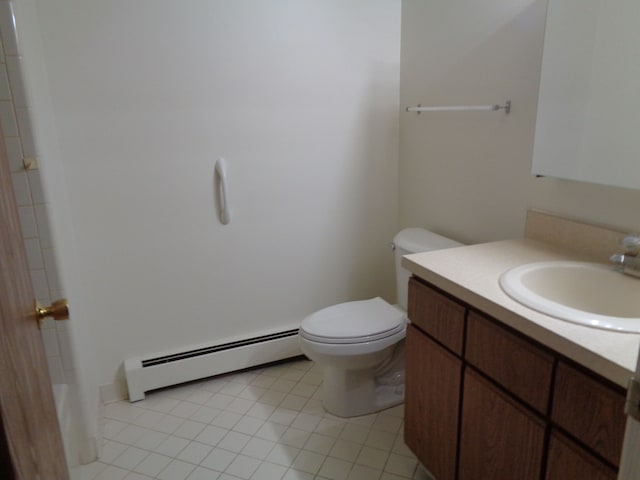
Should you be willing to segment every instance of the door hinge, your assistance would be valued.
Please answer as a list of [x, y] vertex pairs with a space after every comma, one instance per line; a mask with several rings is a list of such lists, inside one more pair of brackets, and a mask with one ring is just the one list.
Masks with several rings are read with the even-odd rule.
[[625, 409], [625, 413], [640, 422], [640, 380], [632, 377], [629, 381], [628, 391], [626, 401]]

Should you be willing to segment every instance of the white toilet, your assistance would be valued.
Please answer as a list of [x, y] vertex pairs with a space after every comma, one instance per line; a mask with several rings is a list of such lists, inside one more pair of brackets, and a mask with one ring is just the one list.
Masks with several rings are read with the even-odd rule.
[[322, 398], [325, 409], [336, 416], [349, 417], [368, 414], [400, 404], [404, 401], [404, 342], [406, 325], [407, 291], [410, 272], [401, 267], [401, 257], [407, 254], [454, 247], [462, 245], [455, 241], [420, 228], [407, 228], [395, 235], [393, 244], [395, 252], [398, 305], [391, 305], [379, 297], [367, 300], [349, 302], [331, 306], [311, 314], [303, 320], [299, 332], [300, 348], [306, 356], [323, 367], [324, 372]]

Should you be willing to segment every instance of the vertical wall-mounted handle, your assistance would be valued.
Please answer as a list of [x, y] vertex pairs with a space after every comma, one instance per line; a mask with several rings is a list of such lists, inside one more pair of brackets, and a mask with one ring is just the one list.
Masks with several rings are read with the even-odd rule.
[[214, 187], [217, 191], [217, 195], [219, 214], [219, 219], [222, 224], [225, 225], [229, 223], [231, 218], [230, 214], [228, 198], [227, 175], [226, 168], [226, 162], [223, 158], [219, 158], [216, 162], [214, 172]]

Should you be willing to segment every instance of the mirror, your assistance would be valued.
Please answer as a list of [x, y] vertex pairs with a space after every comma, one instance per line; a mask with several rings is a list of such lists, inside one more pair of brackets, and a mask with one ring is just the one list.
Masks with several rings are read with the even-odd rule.
[[542, 67], [532, 169], [532, 174], [636, 189], [640, 189], [640, 0], [549, 0]]

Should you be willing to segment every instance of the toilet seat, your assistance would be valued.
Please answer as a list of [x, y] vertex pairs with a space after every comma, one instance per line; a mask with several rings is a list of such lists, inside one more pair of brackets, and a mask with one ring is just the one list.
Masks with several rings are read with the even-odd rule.
[[383, 339], [404, 331], [406, 324], [406, 315], [400, 310], [377, 297], [369, 300], [348, 302], [325, 308], [305, 318], [300, 327], [300, 336], [313, 342], [331, 344], [348, 344], [370, 342]]

